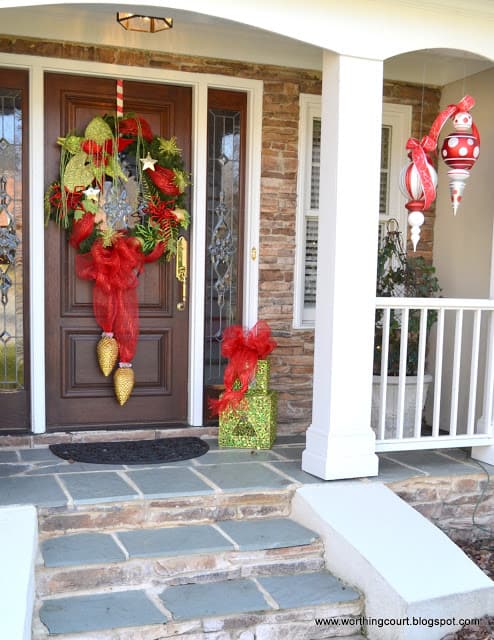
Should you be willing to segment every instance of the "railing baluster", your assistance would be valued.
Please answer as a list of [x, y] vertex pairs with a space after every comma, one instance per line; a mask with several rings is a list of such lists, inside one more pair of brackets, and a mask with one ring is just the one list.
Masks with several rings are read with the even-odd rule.
[[450, 431], [449, 432], [451, 436], [456, 435], [457, 431], [458, 408], [459, 390], [461, 355], [462, 332], [463, 320], [463, 309], [457, 309], [456, 314], [454, 341], [453, 369], [452, 374], [451, 397]]
[[445, 313], [445, 309], [441, 308], [438, 312], [436, 339], [435, 368], [434, 377], [434, 397], [432, 433], [433, 437], [438, 437], [439, 433], [440, 420], [441, 402], [442, 379], [443, 361], [444, 335]]
[[420, 316], [419, 338], [418, 351], [417, 374], [417, 387], [415, 397], [415, 409], [414, 432], [414, 437], [418, 438], [421, 434], [423, 403], [424, 380], [425, 366], [426, 340], [427, 342], [427, 321], [428, 309], [420, 309]]
[[398, 391], [397, 410], [397, 417], [396, 432], [397, 438], [402, 439], [403, 435], [405, 399], [407, 364], [408, 338], [409, 314], [409, 307], [402, 309], [400, 337], [400, 352], [399, 375]]
[[387, 376], [388, 368], [389, 346], [390, 318], [391, 312], [390, 307], [384, 310], [383, 320], [381, 354], [381, 371], [380, 400], [379, 412], [378, 431], [378, 439], [385, 439], [385, 434], [386, 406], [387, 402]]
[[481, 309], [476, 309], [474, 313], [473, 323], [472, 344], [472, 350], [470, 372], [469, 399], [468, 404], [467, 432], [470, 436], [475, 432], [475, 413], [477, 401], [477, 392], [478, 370], [480, 336], [482, 312]]
[[492, 309], [490, 312], [488, 336], [488, 344], [485, 369], [484, 398], [483, 399], [483, 429], [486, 434], [491, 432], [493, 405], [494, 381], [494, 312]]

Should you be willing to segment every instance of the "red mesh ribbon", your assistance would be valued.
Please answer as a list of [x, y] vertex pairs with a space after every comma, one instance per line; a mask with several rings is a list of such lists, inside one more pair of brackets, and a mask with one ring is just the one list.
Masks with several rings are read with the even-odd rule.
[[125, 119], [121, 119], [118, 124], [119, 134], [122, 136], [130, 136], [135, 139], [138, 135], [142, 135], [143, 138], [150, 143], [153, 139], [153, 134], [150, 125], [145, 119], [138, 117], [130, 117]]
[[475, 101], [473, 97], [466, 95], [456, 104], [448, 105], [436, 118], [431, 128], [429, 136], [434, 140], [436, 147], [438, 138], [443, 127], [449, 118], [453, 118], [459, 112], [469, 111], [475, 105]]
[[[440, 112], [432, 124], [429, 135], [423, 137], [420, 142], [414, 138], [410, 138], [407, 143], [406, 148], [411, 150], [411, 158], [416, 167], [420, 177], [424, 193], [424, 210], [427, 210], [434, 200], [436, 194], [436, 190], [427, 167], [430, 158], [429, 154], [436, 150], [439, 136], [442, 129], [449, 118], [453, 118], [458, 112], [469, 111], [475, 104], [473, 97], [466, 95], [456, 104], [450, 105]], [[480, 143], [480, 137], [476, 126], [472, 123], [472, 131]]]
[[427, 210], [435, 199], [436, 191], [434, 183], [427, 167], [430, 161], [428, 154], [436, 148], [437, 144], [428, 136], [424, 136], [421, 141], [411, 138], [407, 141], [406, 148], [411, 150], [411, 159], [418, 171], [420, 178], [424, 195], [424, 204], [423, 209]]
[[180, 195], [180, 190], [175, 181], [175, 173], [170, 169], [157, 165], [153, 170], [147, 169], [146, 172], [154, 184], [164, 193], [172, 197]]
[[222, 356], [229, 358], [229, 362], [224, 373], [224, 380], [225, 390], [219, 399], [210, 399], [209, 404], [212, 415], [216, 415], [230, 408], [235, 409], [241, 401], [248, 389], [249, 385], [255, 378], [258, 360], [266, 358], [276, 346], [276, 342], [271, 336], [271, 331], [267, 323], [261, 320], [249, 331], [244, 329], [239, 325], [232, 325], [223, 331]]
[[90, 280], [94, 280], [93, 297], [94, 317], [104, 332], [113, 332], [119, 344], [120, 361], [130, 363], [135, 353], [139, 331], [137, 292], [138, 276], [143, 269], [144, 259], [139, 241], [134, 238], [121, 235], [113, 240], [112, 246], [104, 247], [101, 240], [95, 240], [89, 253], [76, 255], [76, 271], [79, 278]]
[[78, 249], [81, 243], [90, 236], [93, 232], [95, 224], [95, 217], [91, 212], [87, 212], [79, 219], [74, 221], [69, 239], [69, 243], [75, 248]]

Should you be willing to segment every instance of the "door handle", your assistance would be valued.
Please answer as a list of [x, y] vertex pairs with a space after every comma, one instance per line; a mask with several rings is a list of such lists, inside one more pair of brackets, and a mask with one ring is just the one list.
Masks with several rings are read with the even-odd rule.
[[187, 240], [184, 236], [180, 236], [177, 241], [176, 264], [176, 278], [182, 285], [182, 300], [177, 303], [177, 311], [184, 311], [186, 306], [187, 296], [188, 259], [188, 244]]

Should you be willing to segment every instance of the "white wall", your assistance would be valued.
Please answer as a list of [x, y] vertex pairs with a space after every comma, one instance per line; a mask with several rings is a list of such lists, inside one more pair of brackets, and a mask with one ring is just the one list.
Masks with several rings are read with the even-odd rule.
[[[479, 298], [489, 297], [490, 281], [490, 269], [493, 223], [494, 185], [493, 175], [494, 159], [494, 122], [492, 116], [494, 101], [494, 71], [490, 70], [444, 87], [442, 95], [442, 109], [449, 104], [458, 102], [466, 93], [475, 98], [476, 106], [470, 111], [480, 132], [481, 142], [481, 150], [479, 160], [472, 170], [465, 189], [462, 202], [456, 216], [452, 215], [450, 203], [447, 172], [444, 163], [440, 161], [434, 244], [434, 261], [443, 289], [443, 296], [448, 297]], [[447, 123], [442, 131], [447, 135], [455, 129]]]

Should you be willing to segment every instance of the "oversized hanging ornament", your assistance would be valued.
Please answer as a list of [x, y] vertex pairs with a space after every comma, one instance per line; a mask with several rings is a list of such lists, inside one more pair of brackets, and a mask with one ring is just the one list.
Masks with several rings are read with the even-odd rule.
[[122, 407], [125, 404], [130, 396], [134, 386], [134, 374], [131, 363], [121, 362], [114, 374], [113, 380], [115, 393], [117, 400]]
[[452, 133], [445, 137], [441, 151], [441, 156], [448, 167], [448, 171], [451, 201], [455, 216], [462, 199], [464, 189], [466, 182], [470, 175], [470, 171], [479, 157], [480, 149], [480, 140], [478, 131], [473, 121], [471, 114], [465, 111], [460, 111], [455, 115], [453, 122], [456, 132]]
[[118, 360], [118, 343], [111, 332], [103, 332], [101, 337], [97, 344], [97, 357], [100, 368], [105, 377], [109, 376], [113, 370]]
[[[442, 149], [442, 157], [449, 167], [450, 187], [454, 214], [461, 200], [465, 182], [469, 175], [469, 171], [478, 158], [480, 146], [479, 133], [468, 111], [474, 106], [475, 100], [467, 94], [459, 103], [450, 105], [440, 112], [434, 121], [428, 135], [423, 137], [421, 142], [414, 138], [409, 139], [406, 146], [410, 151], [411, 164], [404, 168], [400, 177], [400, 187], [405, 197], [409, 198], [405, 206], [409, 211], [409, 221], [414, 252], [420, 236], [420, 228], [424, 221], [424, 212], [430, 207], [436, 196], [437, 176], [429, 155], [437, 149], [438, 137], [445, 123], [451, 118], [457, 132], [446, 137]], [[472, 133], [466, 133], [471, 127]]]
[[414, 159], [412, 153], [409, 154], [411, 162], [404, 167], [400, 175], [400, 190], [407, 199], [406, 207], [409, 212], [408, 221], [411, 228], [411, 239], [414, 251], [420, 238], [420, 229], [425, 219], [423, 212], [428, 209], [435, 196], [435, 192], [437, 185], [437, 174], [429, 158], [424, 152], [420, 160]]

